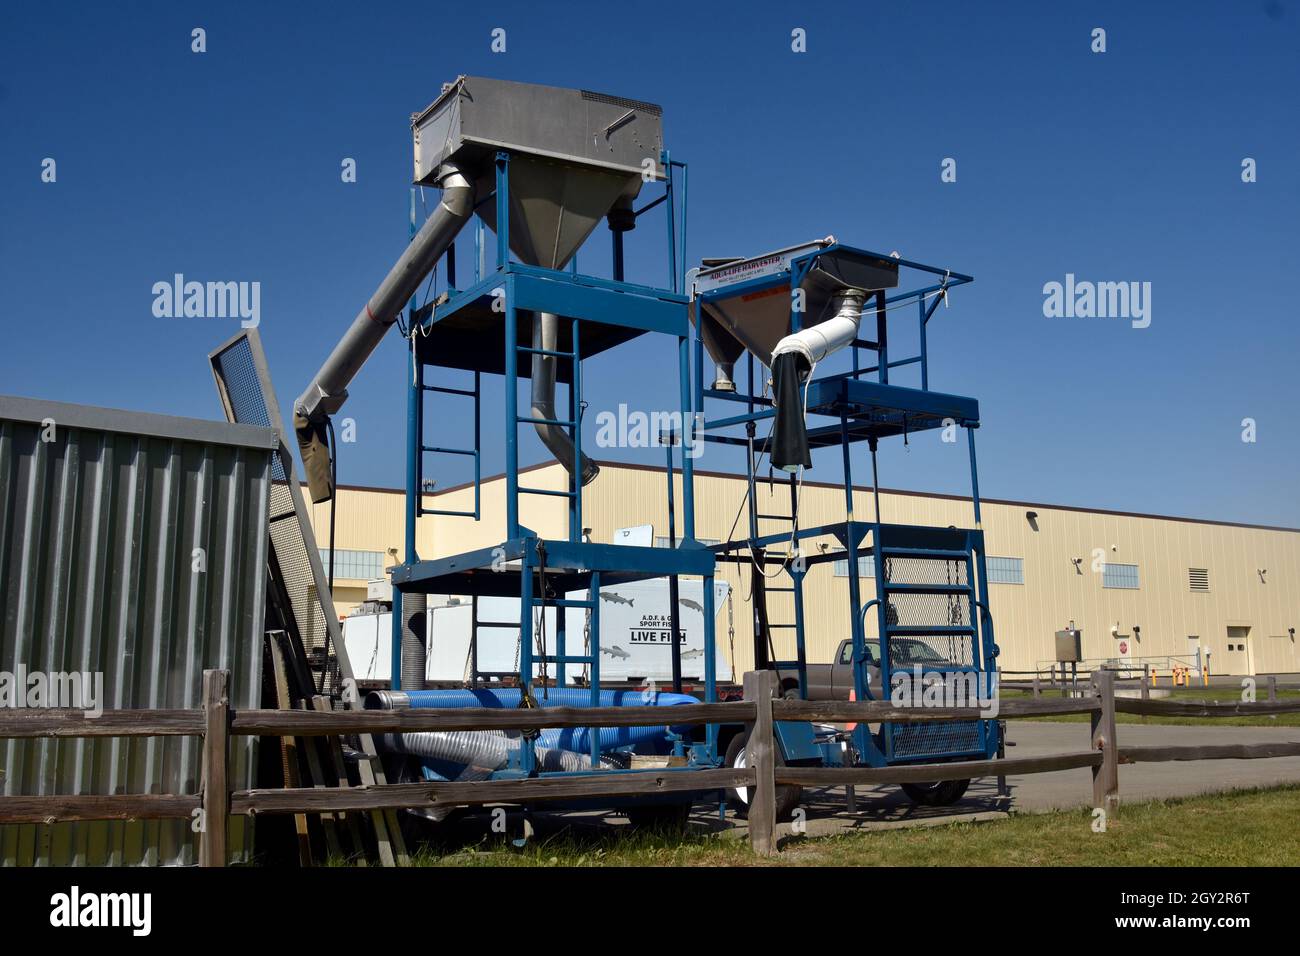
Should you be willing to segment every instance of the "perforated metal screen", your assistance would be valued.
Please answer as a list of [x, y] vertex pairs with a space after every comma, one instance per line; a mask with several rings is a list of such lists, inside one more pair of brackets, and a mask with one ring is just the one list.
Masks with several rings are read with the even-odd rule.
[[[888, 592], [889, 585], [928, 585], [969, 588], [971, 584], [967, 560], [948, 557], [909, 556], [884, 558], [887, 624], [918, 629], [902, 635], [892, 635], [888, 642], [890, 672], [920, 667], [927, 672], [940, 672], [957, 681], [972, 676], [969, 669], [981, 666], [975, 635], [942, 633], [943, 628], [974, 628], [970, 592], [932, 593]], [[966, 753], [982, 750], [982, 728], [978, 720], [939, 723], [893, 724], [888, 729], [893, 758], [904, 758]], [[937, 633], [926, 633], [925, 628], [934, 628]], [[977, 696], [977, 683], [971, 689]]]
[[269, 565], [274, 585], [269, 590], [270, 615], [278, 615], [286, 626], [296, 628], [317, 682], [328, 695], [337, 691], [341, 677], [351, 675], [345, 659], [341, 660], [341, 641], [333, 605], [288, 447], [287, 436], [270, 381], [269, 372], [256, 330], [249, 330], [233, 338], [209, 356], [227, 417], [232, 421], [275, 428], [282, 445], [273, 463], [270, 517], [271, 556]]

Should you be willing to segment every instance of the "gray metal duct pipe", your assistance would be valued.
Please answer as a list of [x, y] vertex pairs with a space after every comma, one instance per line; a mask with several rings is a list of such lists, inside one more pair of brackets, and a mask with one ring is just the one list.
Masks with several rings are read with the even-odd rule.
[[[531, 382], [531, 414], [533, 418], [556, 420], [560, 419], [555, 410], [556, 373], [558, 360], [555, 356], [534, 354], [532, 359]], [[535, 423], [536, 430], [542, 442], [571, 475], [574, 469], [575, 447], [565, 428], [554, 424]], [[554, 313], [539, 312], [534, 321], [533, 348], [557, 351], [559, 318]], [[599, 466], [584, 454], [580, 466], [582, 485], [588, 484], [599, 474]]]
[[[449, 762], [492, 771], [508, 766], [512, 751], [518, 751], [523, 745], [521, 738], [497, 731], [462, 731], [458, 732], [412, 732], [382, 735], [381, 745], [385, 750]], [[592, 768], [589, 755], [558, 749], [537, 746], [534, 750], [539, 769], [547, 771], [584, 771]], [[602, 766], [612, 766], [606, 762]]]
[[454, 167], [446, 167], [439, 182], [443, 191], [439, 205], [413, 238], [295, 404], [295, 412], [310, 421], [318, 421], [337, 412], [347, 398], [347, 387], [458, 233], [473, 211], [475, 191], [472, 181]]
[[427, 597], [424, 593], [400, 592], [400, 601], [394, 601], [394, 613], [401, 613], [401, 687], [421, 691], [425, 686], [428, 638], [427, 629]]
[[325, 436], [325, 422], [347, 401], [349, 384], [384, 336], [473, 212], [475, 191], [472, 181], [453, 166], [443, 167], [438, 181], [443, 190], [440, 203], [414, 237], [294, 405], [294, 425], [313, 503], [333, 498], [333, 485]]

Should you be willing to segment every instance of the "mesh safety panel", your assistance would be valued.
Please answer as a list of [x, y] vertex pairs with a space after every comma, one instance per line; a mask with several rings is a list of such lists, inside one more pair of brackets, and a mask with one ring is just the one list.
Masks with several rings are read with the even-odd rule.
[[918, 665], [927, 670], [943, 671], [953, 667], [970, 667], [975, 665], [974, 640], [970, 635], [920, 635], [893, 636], [889, 642], [890, 671], [910, 669]]
[[[270, 427], [272, 423], [260, 384], [249, 339], [241, 338], [218, 355], [214, 361], [215, 367], [229, 398], [234, 422]], [[285, 470], [279, 455], [273, 458], [272, 473], [274, 481], [282, 482], [286, 480]]]
[[952, 722], [933, 722], [909, 724], [891, 724], [893, 751], [894, 757], [936, 756], [944, 754], [973, 752], [981, 749], [981, 729], [979, 721], [956, 721]]
[[969, 626], [971, 620], [969, 595], [964, 593], [956, 594], [938, 594], [894, 593], [889, 596], [891, 618], [896, 616], [896, 623], [904, 625], [918, 625]]
[[[316, 587], [303, 527], [310, 528], [305, 514], [299, 516], [287, 476], [295, 477], [293, 465], [282, 451], [274, 457], [270, 512], [271, 574], [279, 578], [284, 590], [271, 586], [267, 601], [278, 606], [270, 610], [296, 629], [319, 687], [324, 670], [323, 691], [331, 695], [339, 688], [339, 668], [335, 648], [326, 655], [327, 639], [326, 610]], [[275, 425], [261, 383], [257, 360], [248, 337], [242, 336], [212, 357], [213, 368], [224, 388], [229, 404], [228, 416], [235, 421], [267, 427]], [[327, 611], [333, 613], [332, 598]]]
[[968, 585], [967, 569], [965, 560], [945, 558], [915, 557], [884, 557], [885, 578], [888, 583], [913, 584], [949, 584]]
[[[979, 664], [974, 634], [916, 633], [891, 636], [888, 642], [890, 672], [921, 668], [927, 672], [941, 672], [955, 680], [962, 680], [963, 691], [978, 691], [978, 684], [968, 688], [964, 679], [969, 675], [950, 673], [957, 668], [973, 668]], [[969, 753], [981, 750], [981, 725], [978, 720], [889, 725], [893, 758], [909, 758]], [[918, 593], [896, 592], [887, 594], [886, 618], [888, 624], [919, 628], [972, 627], [972, 611], [970, 593]], [[970, 586], [967, 561], [948, 557], [898, 556], [884, 558], [885, 591], [890, 584]]]

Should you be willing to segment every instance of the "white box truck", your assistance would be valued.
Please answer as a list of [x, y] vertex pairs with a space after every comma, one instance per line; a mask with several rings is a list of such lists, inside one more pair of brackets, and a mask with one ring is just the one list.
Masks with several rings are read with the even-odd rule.
[[[603, 587], [600, 593], [600, 676], [602, 684], [653, 682], [663, 684], [672, 678], [670, 598], [667, 578]], [[443, 599], [427, 609], [428, 654], [426, 680], [437, 683], [458, 684], [468, 679], [473, 608], [468, 597]], [[517, 674], [519, 645], [519, 600], [512, 598], [484, 597], [479, 599], [478, 670], [482, 673]], [[358, 681], [390, 681], [392, 629], [391, 613], [385, 610], [379, 613], [357, 613], [345, 619], [343, 631], [347, 653]], [[683, 679], [700, 682], [704, 678], [703, 581], [679, 578], [679, 624], [682, 636], [681, 666]], [[724, 651], [726, 632], [724, 612], [729, 589], [725, 582], [714, 581], [716, 679], [720, 684], [733, 681], [732, 667]], [[567, 655], [583, 656], [587, 610], [569, 607], [565, 612]], [[534, 610], [534, 651], [543, 632], [548, 655], [556, 652], [555, 608]], [[582, 665], [568, 665], [568, 682], [587, 675]], [[585, 592], [573, 591], [566, 598], [584, 600]], [[548, 675], [555, 677], [555, 665], [547, 665]], [[485, 622], [514, 626], [484, 626]], [[535, 674], [541, 673], [541, 665], [534, 665]]]

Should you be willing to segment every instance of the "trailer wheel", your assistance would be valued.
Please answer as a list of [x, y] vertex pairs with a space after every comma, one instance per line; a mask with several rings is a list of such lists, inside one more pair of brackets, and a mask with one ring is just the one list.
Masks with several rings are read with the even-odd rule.
[[[779, 785], [775, 787], [776, 820], [788, 820], [802, 798], [802, 788], [797, 786]], [[743, 769], [746, 765], [746, 747], [749, 735], [748, 731], [742, 731], [734, 736], [728, 746], [725, 759], [726, 765], [738, 769]], [[749, 788], [736, 787], [727, 791], [728, 801], [738, 816], [747, 816], [750, 795]], [[776, 755], [777, 765], [784, 765], [784, 760], [778, 749]]]
[[954, 804], [964, 795], [970, 784], [970, 779], [962, 779], [920, 784], [901, 784], [903, 791], [913, 802], [919, 805], [936, 807]]

